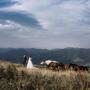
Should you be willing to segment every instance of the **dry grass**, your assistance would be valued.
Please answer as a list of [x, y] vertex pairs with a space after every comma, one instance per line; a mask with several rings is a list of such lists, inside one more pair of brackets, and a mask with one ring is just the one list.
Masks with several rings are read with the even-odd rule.
[[[33, 69], [27, 69], [24, 67], [23, 66], [23, 65], [7, 62], [0, 61], [0, 66], [4, 66], [2, 67], [8, 70], [6, 71], [9, 71], [7, 76], [10, 75], [8, 76], [10, 76], [10, 80], [6, 82], [9, 82], [10, 83], [12, 82], [12, 83], [13, 87], [12, 87], [10, 87], [11, 89], [8, 89], [9, 90], [13, 89], [11, 90], [90, 90], [90, 73], [85, 72], [81, 72], [67, 71], [52, 71], [44, 68], [36, 69], [37, 68]], [[14, 78], [13, 82], [11, 80], [11, 82], [10, 82], [11, 78], [14, 75], [13, 79]], [[6, 88], [7, 88], [7, 84], [2, 84], [5, 85], [6, 85]], [[7, 79], [7, 78], [6, 76], [5, 79], [6, 81]], [[15, 86], [16, 88], [17, 89], [13, 88]], [[2, 89], [2, 90], [6, 90], [6, 89]], [[17, 72], [18, 74], [18, 75], [16, 74]], [[7, 81], [3, 82], [4, 83]], [[10, 66], [11, 64], [11, 68]]]

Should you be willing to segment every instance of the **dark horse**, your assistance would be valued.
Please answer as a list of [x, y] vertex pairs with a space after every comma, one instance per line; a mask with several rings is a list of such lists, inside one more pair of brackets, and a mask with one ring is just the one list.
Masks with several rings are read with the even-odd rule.
[[79, 66], [76, 64], [69, 64], [69, 69], [71, 69], [75, 71], [78, 71], [79, 70]]
[[75, 71], [85, 71], [89, 72], [88, 68], [86, 66], [82, 66], [75, 64], [69, 64], [69, 69], [71, 69], [71, 68]]
[[88, 68], [85, 66], [79, 66], [79, 70], [84, 71], [85, 71], [89, 72]]

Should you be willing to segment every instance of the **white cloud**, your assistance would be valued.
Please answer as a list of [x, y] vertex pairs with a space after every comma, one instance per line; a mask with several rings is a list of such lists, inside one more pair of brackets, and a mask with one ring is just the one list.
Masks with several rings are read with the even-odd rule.
[[5, 23], [0, 23], [0, 30], [11, 30], [9, 31], [14, 30], [20, 30], [21, 27], [22, 26], [12, 21], [8, 20], [6, 20]]

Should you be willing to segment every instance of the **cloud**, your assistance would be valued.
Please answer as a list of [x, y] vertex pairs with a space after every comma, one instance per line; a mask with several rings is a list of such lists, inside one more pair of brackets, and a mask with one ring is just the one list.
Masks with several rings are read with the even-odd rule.
[[23, 26], [20, 24], [9, 20], [5, 20], [5, 21], [2, 22], [4, 23], [0, 22], [0, 43], [1, 41], [0, 47], [32, 47], [32, 49], [34, 45], [35, 46], [37, 47], [37, 44], [36, 44], [40, 39], [42, 36], [43, 38], [42, 33], [45, 33], [45, 31], [38, 30], [35, 28], [31, 27]]
[[32, 27], [40, 28], [41, 27], [39, 23], [35, 17], [31, 14], [29, 14], [29, 16], [23, 13], [15, 12], [9, 12], [5, 11], [7, 12], [3, 11], [5, 12], [1, 11], [0, 14], [1, 12], [0, 17], [1, 19], [6, 20], [11, 20], [19, 23], [20, 24]]
[[[18, 2], [21, 3], [14, 6], [14, 5], [8, 9], [12, 10], [16, 10], [14, 9], [19, 10], [23, 10], [29, 12], [27, 13], [32, 13], [37, 17], [39, 17], [37, 18], [43, 22], [41, 23], [45, 23], [45, 21], [49, 23], [50, 22], [51, 24], [51, 22], [56, 20], [56, 22], [58, 18], [59, 18], [59, 21], [61, 17], [63, 19], [65, 19], [63, 20], [62, 21], [66, 20], [65, 21], [65, 22], [67, 21], [68, 23], [67, 19], [69, 19], [69, 21], [75, 18], [77, 20], [76, 18], [81, 18], [79, 17], [83, 15], [80, 14], [83, 14], [83, 10], [84, 11], [86, 7], [85, 6], [86, 3], [85, 0], [78, 0], [80, 1], [74, 0], [75, 1], [71, 0], [66, 1], [68, 0], [42, 0], [44, 1], [40, 0], [39, 1], [37, 0], [38, 1], [34, 0], [28, 0], [28, 2], [27, 2], [24, 0], [13, 0]], [[56, 16], [57, 16], [59, 17], [57, 18]], [[54, 18], [55, 20], [53, 20]], [[65, 17], [66, 16], [68, 17]]]
[[20, 30], [21, 26], [18, 24], [16, 24], [16, 23], [9, 20], [5, 20], [7, 21], [4, 21], [4, 23], [0, 23], [0, 30], [11, 30], [9, 31], [16, 30]]
[[8, 0], [0, 0], [0, 8], [7, 7], [13, 5], [17, 3], [16, 1]]
[[[11, 42], [15, 40], [17, 42], [21, 42], [14, 45], [10, 44], [8, 45], [15, 46], [24, 47], [28, 47], [47, 48], [55, 48], [74, 47], [79, 47], [90, 48], [90, 43], [88, 40], [90, 37], [90, 16], [89, 18], [90, 10], [89, 12], [90, 6], [90, 1], [88, 0], [27, 0], [29, 1], [23, 0], [12, 0], [12, 2], [16, 2], [13, 4], [8, 6], [4, 4], [4, 7], [0, 8], [0, 17], [1, 21], [0, 28], [1, 26], [3, 30], [1, 32], [6, 35], [6, 32], [8, 33], [8, 35], [12, 35], [11, 37], [15, 39], [10, 41]], [[7, 29], [5, 28], [10, 29], [9, 31], [7, 31], [5, 30]], [[14, 32], [12, 32], [10, 31], [11, 29]], [[11, 22], [6, 22], [8, 20]], [[11, 3], [10, 1], [7, 2]], [[5, 20], [5, 22], [2, 21]], [[20, 30], [22, 31], [19, 31]]]

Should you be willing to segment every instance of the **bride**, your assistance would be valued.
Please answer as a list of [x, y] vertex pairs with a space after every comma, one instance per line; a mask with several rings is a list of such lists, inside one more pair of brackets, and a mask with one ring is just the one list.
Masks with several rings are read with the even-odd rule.
[[34, 66], [33, 65], [31, 56], [30, 55], [27, 63], [27, 70], [29, 68], [33, 68]]

